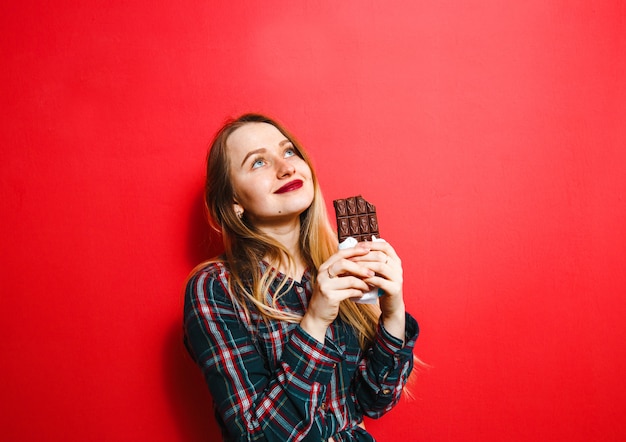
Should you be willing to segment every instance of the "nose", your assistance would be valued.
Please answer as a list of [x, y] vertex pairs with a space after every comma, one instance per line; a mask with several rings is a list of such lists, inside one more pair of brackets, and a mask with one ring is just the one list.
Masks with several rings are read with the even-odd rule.
[[289, 161], [285, 159], [281, 159], [276, 163], [277, 171], [277, 176], [280, 178], [288, 177], [294, 174], [295, 172], [295, 166]]

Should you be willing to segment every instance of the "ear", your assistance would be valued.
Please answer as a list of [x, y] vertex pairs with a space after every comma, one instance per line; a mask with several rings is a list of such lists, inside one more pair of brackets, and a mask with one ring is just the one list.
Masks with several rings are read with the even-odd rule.
[[240, 218], [241, 219], [243, 217], [244, 209], [240, 204], [235, 201], [234, 203], [233, 201], [233, 209], [238, 218]]

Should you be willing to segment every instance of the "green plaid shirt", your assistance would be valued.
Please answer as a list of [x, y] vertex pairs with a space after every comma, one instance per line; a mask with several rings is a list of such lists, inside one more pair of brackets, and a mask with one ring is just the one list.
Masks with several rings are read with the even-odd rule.
[[[190, 353], [201, 369], [211, 392], [217, 417], [225, 441], [322, 441], [332, 437], [337, 441], [373, 441], [373, 437], [358, 425], [365, 416], [377, 418], [389, 411], [398, 401], [413, 364], [412, 350], [419, 331], [416, 321], [407, 313], [405, 343], [392, 336], [379, 323], [376, 341], [366, 352], [361, 351], [354, 330], [338, 317], [329, 328], [323, 344], [306, 333], [299, 325], [282, 321], [265, 322], [259, 314], [252, 312], [248, 318], [230, 296], [227, 289], [229, 273], [225, 263], [215, 262], [200, 270], [189, 280], [186, 290], [184, 316], [185, 342]], [[278, 308], [304, 315], [312, 292], [311, 274], [307, 271], [300, 282], [294, 282], [280, 299]], [[271, 298], [284, 275], [279, 275], [267, 297]], [[261, 262], [261, 272], [268, 265]]]

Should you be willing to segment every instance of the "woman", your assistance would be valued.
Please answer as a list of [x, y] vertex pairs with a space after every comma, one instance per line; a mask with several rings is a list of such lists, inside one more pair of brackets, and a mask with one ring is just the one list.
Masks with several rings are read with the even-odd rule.
[[[363, 427], [363, 416], [379, 418], [397, 403], [413, 365], [412, 349], [418, 333], [417, 322], [406, 313], [403, 299], [401, 262], [391, 245], [384, 241], [360, 243], [353, 248], [338, 251], [336, 236], [331, 227], [316, 177], [306, 153], [293, 137], [277, 122], [261, 115], [247, 114], [229, 123], [219, 131], [211, 147], [207, 162], [206, 203], [212, 225], [222, 233], [225, 250], [224, 255], [196, 267], [187, 283], [184, 316], [185, 342], [190, 353], [202, 370], [214, 400], [216, 416], [226, 441], [374, 441]], [[352, 302], [374, 287], [384, 291], [378, 307]]]

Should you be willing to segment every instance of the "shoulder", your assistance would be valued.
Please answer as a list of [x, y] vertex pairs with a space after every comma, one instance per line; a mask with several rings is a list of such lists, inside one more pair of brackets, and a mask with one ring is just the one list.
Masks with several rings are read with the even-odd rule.
[[191, 273], [190, 279], [196, 279], [202, 277], [218, 278], [227, 277], [229, 273], [227, 265], [223, 260], [214, 260], [201, 264], [197, 267]]
[[229, 278], [229, 272], [225, 262], [217, 260], [209, 262], [194, 269], [191, 274], [186, 283], [185, 296], [187, 302], [195, 300], [199, 298], [205, 298], [217, 296], [220, 297], [225, 297], [228, 292]]

